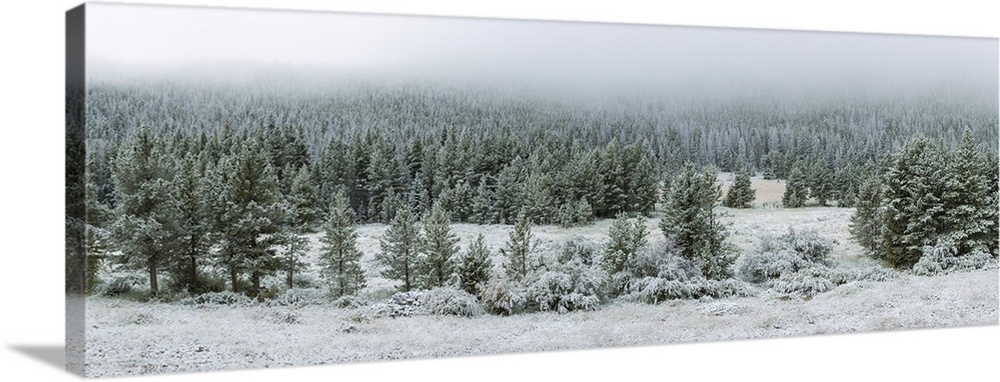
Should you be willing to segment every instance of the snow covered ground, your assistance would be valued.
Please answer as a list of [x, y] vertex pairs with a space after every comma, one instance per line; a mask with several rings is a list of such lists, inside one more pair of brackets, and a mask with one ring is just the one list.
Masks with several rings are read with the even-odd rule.
[[[253, 305], [238, 307], [168, 303], [145, 303], [91, 296], [87, 301], [87, 375], [102, 376], [240, 368], [257, 368], [346, 362], [659, 344], [974, 325], [998, 324], [998, 272], [994, 270], [931, 277], [905, 275], [887, 282], [854, 281], [806, 300], [764, 291], [754, 297], [708, 300], [672, 301], [656, 305], [615, 302], [590, 312], [524, 314], [507, 317], [485, 315], [473, 318], [422, 316], [393, 318], [372, 316], [366, 308], [339, 308], [331, 305], [283, 306]], [[735, 210], [723, 209], [731, 226], [730, 240], [743, 250], [753, 248], [763, 235], [779, 235], [792, 228], [797, 231], [812, 230], [835, 243], [833, 257], [839, 267], [859, 268], [878, 266], [862, 257], [860, 247], [848, 239], [847, 229], [852, 209], [815, 207], [799, 209], [771, 209]], [[591, 226], [567, 229], [550, 226], [532, 228], [541, 243], [539, 250], [551, 249], [569, 236], [580, 236], [601, 244], [605, 239], [611, 221], [601, 221]], [[359, 246], [365, 254], [362, 264], [369, 268], [369, 296], [389, 292], [393, 283], [378, 278], [370, 265], [385, 225], [359, 226]], [[453, 225], [463, 247], [481, 230], [494, 252], [505, 242], [510, 226]], [[648, 220], [651, 241], [662, 238], [655, 219]], [[311, 236], [314, 245], [318, 243], [319, 234]]]

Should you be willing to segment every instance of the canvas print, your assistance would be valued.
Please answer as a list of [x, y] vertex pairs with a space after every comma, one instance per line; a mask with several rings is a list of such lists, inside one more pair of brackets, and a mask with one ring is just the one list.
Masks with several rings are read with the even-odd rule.
[[560, 22], [88, 3], [67, 13], [66, 203], [67, 363], [71, 371], [94, 377], [748, 339], [998, 324], [998, 39]]

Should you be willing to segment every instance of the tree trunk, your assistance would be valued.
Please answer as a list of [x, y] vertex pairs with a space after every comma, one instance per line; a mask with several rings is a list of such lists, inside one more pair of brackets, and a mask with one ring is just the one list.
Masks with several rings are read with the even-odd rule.
[[260, 288], [260, 272], [254, 271], [251, 275], [252, 287], [252, 291], [254, 295], [258, 301], [263, 301]]
[[154, 254], [148, 261], [148, 266], [151, 296], [156, 296], [158, 292], [158, 288], [157, 273], [158, 272], [157, 265], [158, 256]]
[[294, 271], [290, 268], [287, 273], [286, 284], [287, 288], [290, 289], [293, 287], [293, 277]]
[[239, 292], [237, 286], [238, 280], [238, 276], [235, 268], [232, 264], [229, 267], [230, 280], [231, 284], [231, 291], [235, 293]]

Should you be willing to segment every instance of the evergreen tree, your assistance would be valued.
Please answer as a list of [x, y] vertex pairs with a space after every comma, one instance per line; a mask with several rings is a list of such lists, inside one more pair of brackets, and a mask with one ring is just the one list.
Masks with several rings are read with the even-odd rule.
[[749, 174], [746, 170], [741, 170], [736, 173], [734, 181], [729, 190], [723, 202], [724, 206], [732, 208], [751, 208], [755, 195], [755, 191], [751, 186], [751, 180]]
[[203, 180], [203, 175], [197, 160], [190, 156], [186, 156], [183, 160], [174, 180], [179, 234], [180, 247], [177, 266], [176, 277], [187, 291], [194, 293], [200, 292], [201, 283], [198, 278], [199, 260], [206, 256], [212, 243], [210, 235], [212, 227], [209, 215], [209, 189]]
[[416, 287], [418, 272], [417, 266], [421, 240], [420, 231], [416, 218], [408, 208], [403, 207], [398, 210], [388, 228], [380, 241], [381, 250], [376, 256], [376, 260], [386, 268], [383, 273], [384, 277], [401, 281], [401, 291], [407, 292]]
[[294, 287], [294, 278], [295, 274], [308, 268], [308, 263], [304, 262], [303, 260], [309, 248], [309, 241], [307, 237], [298, 234], [293, 230], [284, 231], [280, 234], [277, 242], [279, 249], [277, 252], [277, 257], [280, 269], [285, 272], [285, 280], [286, 288], [290, 289]]
[[472, 199], [471, 213], [470, 218], [471, 222], [479, 224], [484, 224], [493, 223], [493, 216], [491, 208], [492, 204], [492, 193], [488, 187], [486, 177], [482, 176]]
[[112, 215], [110, 208], [98, 200], [98, 189], [92, 169], [91, 160], [88, 160], [87, 170], [85, 176], [84, 200], [85, 206], [85, 257], [85, 270], [86, 284], [84, 292], [89, 294], [93, 292], [93, 286], [99, 282], [97, 276], [100, 269], [108, 258], [108, 253], [111, 249], [112, 239], [106, 226]]
[[120, 152], [114, 163], [113, 174], [115, 184], [116, 220], [112, 228], [114, 239], [129, 265], [145, 270], [148, 274], [151, 294], [156, 296], [159, 291], [158, 277], [162, 266], [169, 262], [177, 247], [177, 224], [172, 195], [174, 191], [172, 185], [173, 176], [170, 160], [163, 151], [163, 147], [148, 127], [142, 127]]
[[520, 158], [516, 158], [509, 165], [503, 168], [498, 177], [496, 187], [492, 194], [493, 198], [492, 213], [493, 216], [492, 221], [500, 224], [513, 224], [516, 213], [520, 210], [525, 199], [524, 194], [524, 183], [523, 166]]
[[454, 262], [453, 258], [459, 249], [456, 245], [460, 239], [451, 231], [447, 210], [446, 212], [440, 203], [436, 203], [432, 209], [430, 215], [423, 225], [424, 233], [422, 240], [422, 252], [424, 256], [421, 262], [420, 272], [423, 286], [428, 289], [443, 286], [447, 283], [453, 272]]
[[970, 131], [965, 130], [959, 145], [947, 163], [947, 171], [944, 181], [945, 190], [941, 200], [944, 205], [944, 223], [948, 231], [948, 238], [955, 244], [959, 254], [967, 254], [978, 248], [990, 250], [990, 244], [998, 242], [997, 223], [996, 219], [998, 208], [992, 190], [995, 186], [990, 184], [990, 174], [998, 172], [996, 168], [991, 168], [985, 155], [981, 154], [978, 144], [972, 136]]
[[554, 218], [553, 205], [555, 201], [553, 194], [553, 185], [551, 177], [547, 174], [536, 172], [528, 176], [525, 195], [524, 206], [529, 219], [534, 223], [539, 224], [549, 224]]
[[645, 219], [639, 218], [631, 222], [627, 215], [622, 213], [618, 215], [612, 224], [609, 230], [609, 239], [605, 246], [604, 251], [603, 264], [606, 271], [612, 275], [616, 273], [624, 271], [626, 266], [635, 255], [637, 251], [647, 243], [647, 231]]
[[276, 252], [276, 246], [281, 243], [282, 224], [284, 217], [284, 209], [279, 190], [277, 177], [267, 158], [265, 151], [255, 142], [251, 141], [243, 145], [239, 152], [229, 159], [222, 170], [230, 174], [224, 187], [224, 202], [223, 223], [221, 230], [223, 241], [221, 252], [225, 266], [229, 269], [230, 283], [233, 291], [239, 291], [239, 276], [244, 272], [250, 277], [250, 295], [261, 299], [261, 282], [262, 278], [273, 274], [281, 265]]
[[817, 160], [810, 168], [808, 177], [809, 187], [809, 195], [817, 200], [821, 206], [828, 206], [828, 200], [833, 192], [833, 186], [831, 176], [829, 170], [822, 160]]
[[528, 256], [535, 248], [538, 244], [533, 239], [530, 223], [523, 208], [518, 214], [513, 230], [510, 232], [508, 241], [505, 247], [500, 250], [505, 259], [504, 265], [510, 278], [514, 281], [520, 281], [529, 273], [529, 260]]
[[867, 179], [859, 191], [858, 200], [855, 212], [851, 219], [850, 230], [851, 235], [860, 245], [873, 254], [877, 253], [879, 240], [881, 233], [881, 217], [879, 209], [881, 202], [881, 181], [878, 177]]
[[353, 225], [353, 212], [350, 208], [346, 195], [341, 191], [335, 193], [324, 229], [324, 235], [320, 240], [323, 245], [320, 255], [322, 273], [335, 297], [356, 294], [364, 285], [365, 279], [359, 263], [362, 256], [361, 251], [357, 247], [357, 240], [358, 236]]
[[806, 178], [801, 169], [797, 165], [790, 170], [786, 184], [786, 188], [782, 198], [782, 205], [787, 208], [797, 208], [803, 206], [808, 197], [808, 186]]
[[291, 209], [291, 214], [290, 225], [295, 231], [302, 232], [308, 232], [313, 230], [313, 226], [319, 218], [319, 213], [316, 208], [318, 201], [316, 190], [311, 179], [311, 173], [307, 165], [302, 165], [293, 179], [287, 199]]
[[920, 134], [908, 142], [905, 147], [894, 155], [883, 179], [884, 186], [882, 194], [882, 228], [879, 246], [880, 250], [875, 255], [898, 267], [909, 267], [918, 261], [922, 254], [923, 248], [934, 244], [947, 227], [945, 218], [946, 212], [942, 197], [944, 190], [944, 158], [940, 148]]
[[704, 277], [711, 279], [720, 279], [729, 276], [731, 264], [735, 261], [734, 250], [724, 243], [726, 232], [723, 225], [719, 222], [713, 210], [721, 195], [721, 188], [717, 181], [717, 172], [713, 167], [702, 172], [697, 170], [693, 164], [687, 163], [672, 180], [664, 199], [664, 214], [659, 225], [661, 230], [668, 240], [673, 240], [681, 249], [682, 257], [699, 261]]
[[490, 258], [490, 252], [484, 242], [483, 234], [480, 232], [476, 239], [469, 246], [458, 258], [455, 266], [459, 281], [459, 286], [468, 293], [478, 296], [484, 285], [488, 282], [492, 267], [492, 262]]

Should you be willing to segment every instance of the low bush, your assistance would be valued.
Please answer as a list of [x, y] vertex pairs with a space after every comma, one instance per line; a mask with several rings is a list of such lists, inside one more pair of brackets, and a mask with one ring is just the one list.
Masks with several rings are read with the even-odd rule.
[[997, 259], [988, 253], [981, 250], [977, 250], [967, 254], [959, 254], [956, 246], [951, 241], [943, 240], [932, 246], [925, 246], [922, 251], [922, 255], [919, 261], [912, 268], [913, 274], [925, 276], [943, 275], [958, 272], [963, 272], [997, 268]]
[[830, 279], [830, 275], [827, 271], [817, 268], [810, 268], [794, 272], [782, 274], [779, 278], [770, 282], [771, 289], [779, 293], [799, 295], [805, 297], [812, 297], [817, 294], [827, 292], [833, 289], [835, 285]]
[[195, 304], [214, 305], [249, 305], [254, 301], [245, 295], [228, 291], [223, 292], [210, 292], [195, 296], [191, 299]]
[[596, 261], [597, 248], [591, 243], [579, 238], [573, 238], [562, 245], [554, 256], [550, 254], [541, 256], [542, 266], [528, 275], [524, 281], [526, 308], [533, 311], [554, 311], [562, 313], [578, 310], [595, 310], [607, 296], [608, 275]]
[[272, 305], [285, 306], [302, 306], [319, 304], [323, 302], [323, 298], [322, 291], [314, 289], [296, 289], [292, 288], [284, 291], [268, 302]]
[[96, 294], [108, 297], [116, 297], [140, 291], [140, 289], [148, 289], [148, 280], [138, 275], [125, 275], [111, 278], [100, 284], [94, 289]]
[[422, 293], [419, 298], [422, 311], [434, 315], [453, 315], [467, 317], [479, 316], [486, 313], [484, 309], [475, 296], [463, 290], [452, 287], [442, 287], [429, 290]]
[[522, 311], [527, 298], [524, 289], [510, 281], [506, 277], [501, 274], [496, 274], [482, 287], [479, 297], [488, 313], [500, 315], [511, 315]]
[[421, 300], [420, 302], [421, 291], [410, 291], [408, 292], [396, 292], [387, 302], [377, 303], [371, 306], [374, 316], [379, 317], [389, 317], [393, 318], [400, 317], [407, 317], [420, 313]]

